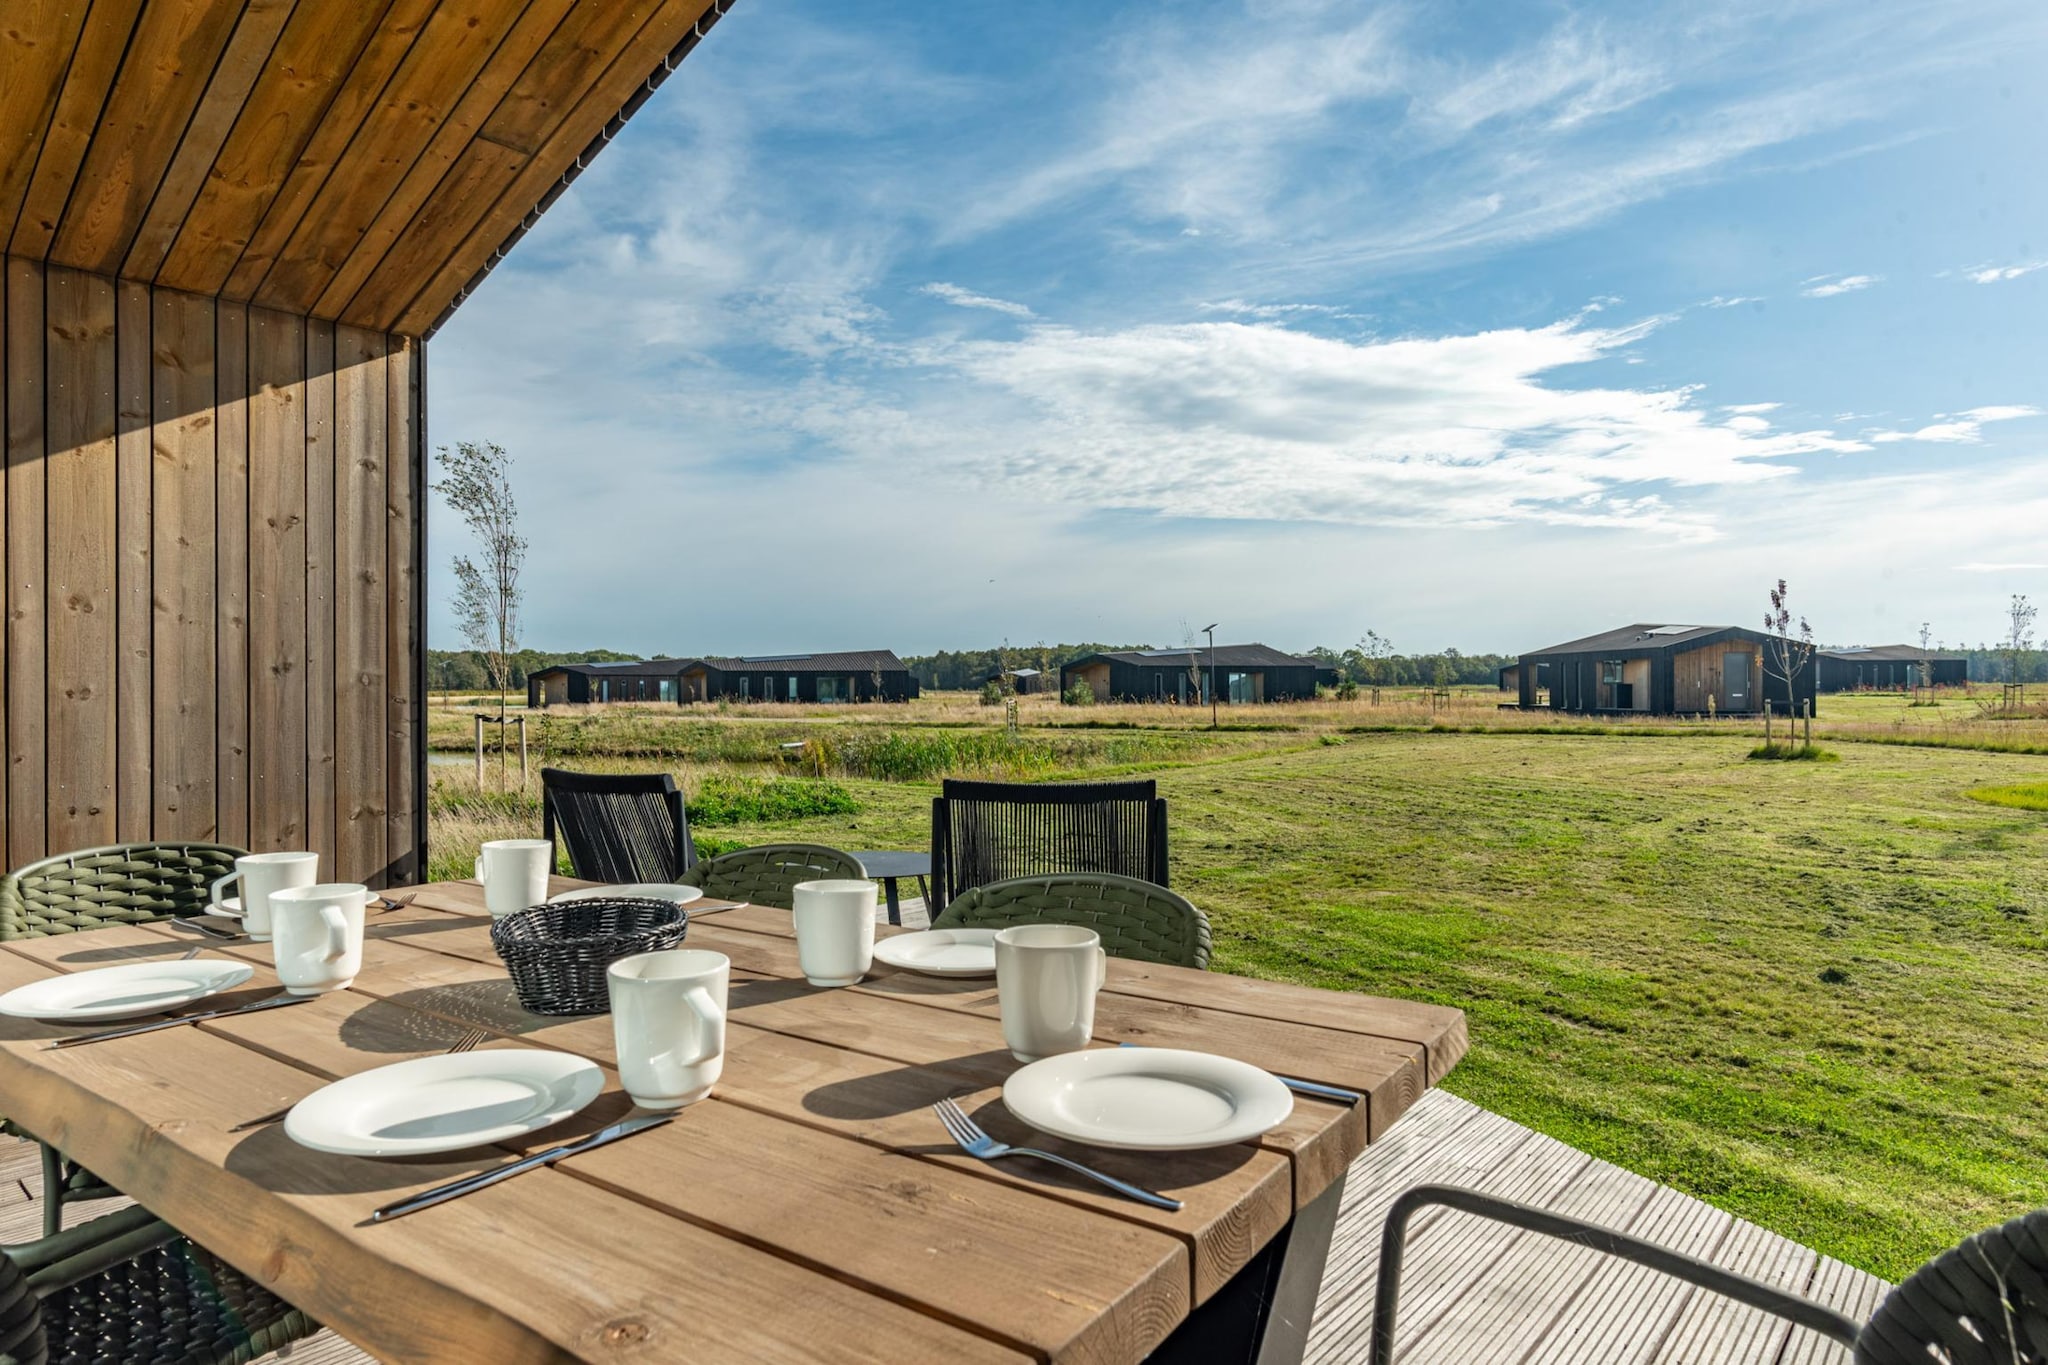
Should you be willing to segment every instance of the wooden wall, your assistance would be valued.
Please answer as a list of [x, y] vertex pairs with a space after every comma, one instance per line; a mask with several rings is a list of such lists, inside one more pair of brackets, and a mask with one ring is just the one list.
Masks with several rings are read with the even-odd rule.
[[0, 490], [5, 587], [0, 724], [0, 846], [10, 867], [63, 850], [142, 839], [211, 840], [256, 850], [310, 848], [323, 853], [323, 875], [378, 884], [414, 878], [424, 864], [421, 562], [423, 514], [423, 356], [417, 340], [8, 257], [0, 286], [5, 474]]

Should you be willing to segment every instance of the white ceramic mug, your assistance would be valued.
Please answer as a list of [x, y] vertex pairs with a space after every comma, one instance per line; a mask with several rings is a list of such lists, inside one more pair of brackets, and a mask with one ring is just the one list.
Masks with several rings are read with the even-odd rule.
[[855, 984], [867, 973], [872, 964], [878, 884], [871, 880], [816, 880], [795, 885], [793, 913], [800, 967], [811, 986], [837, 987]]
[[295, 851], [247, 854], [236, 857], [234, 871], [214, 881], [209, 895], [215, 913], [227, 912], [224, 893], [229, 885], [239, 880], [242, 885], [240, 905], [244, 930], [256, 941], [268, 941], [272, 936], [270, 898], [275, 892], [288, 888], [310, 886], [317, 882], [319, 854]]
[[483, 884], [487, 908], [492, 918], [496, 919], [542, 904], [547, 900], [549, 877], [553, 869], [554, 849], [552, 841], [543, 839], [514, 839], [484, 842], [475, 865], [475, 878]]
[[273, 960], [279, 980], [291, 995], [313, 995], [342, 989], [351, 984], [362, 965], [365, 909], [370, 892], [363, 884], [332, 883], [282, 889], [271, 895]]
[[637, 1106], [653, 1109], [676, 1109], [705, 1098], [722, 1073], [730, 963], [724, 954], [706, 950], [681, 948], [644, 953], [614, 961], [607, 970], [608, 993], [614, 1024], [617, 1063], [622, 1084]]
[[1029, 1063], [1053, 1055], [1082, 1050], [1091, 1041], [1096, 996], [1106, 980], [1106, 956], [1096, 931], [1076, 926], [1031, 923], [1003, 929], [994, 938], [999, 1006], [1005, 1041], [1018, 1061]]

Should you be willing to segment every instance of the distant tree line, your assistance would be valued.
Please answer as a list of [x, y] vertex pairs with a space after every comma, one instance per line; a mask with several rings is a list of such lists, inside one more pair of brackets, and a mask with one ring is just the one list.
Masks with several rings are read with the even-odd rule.
[[[480, 691], [495, 690], [483, 652], [469, 650], [431, 650], [427, 651], [427, 686], [430, 691]], [[565, 652], [551, 652], [523, 649], [509, 655], [510, 667], [509, 687], [515, 692], [524, 691], [528, 673], [560, 664], [594, 662], [634, 662], [646, 656], [602, 649]]]
[[[1499, 667], [1515, 661], [1516, 656], [1503, 654], [1463, 654], [1454, 648], [1431, 654], [1400, 655], [1391, 653], [1382, 637], [1372, 636], [1343, 651], [1320, 646], [1302, 652], [1336, 671], [1341, 679], [1367, 686], [1444, 686], [1497, 684]], [[1028, 668], [1055, 675], [1062, 664], [1092, 653], [1114, 650], [1141, 650], [1159, 647], [1145, 644], [1041, 644], [1029, 646], [949, 651], [904, 660], [924, 688], [943, 690], [974, 690], [1000, 671]], [[1203, 644], [1191, 646], [1200, 654]]]
[[[1153, 647], [1145, 644], [1040, 644], [1019, 647], [1003, 646], [977, 650], [939, 651], [931, 655], [906, 657], [904, 663], [923, 688], [941, 690], [974, 690], [999, 672], [1028, 668], [1055, 675], [1062, 664], [1088, 654], [1116, 650], [1141, 650]], [[1057, 677], [1051, 678], [1051, 686], [1057, 689]]]

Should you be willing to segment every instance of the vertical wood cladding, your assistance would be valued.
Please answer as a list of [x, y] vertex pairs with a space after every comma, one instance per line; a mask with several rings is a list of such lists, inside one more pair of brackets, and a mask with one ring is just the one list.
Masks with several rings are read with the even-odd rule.
[[325, 875], [377, 884], [416, 877], [425, 864], [419, 712], [422, 374], [418, 341], [10, 257], [0, 278], [0, 430], [6, 434], [0, 513], [6, 591], [1, 599], [0, 845], [9, 866], [72, 848], [143, 839], [213, 840], [254, 849], [317, 848]]

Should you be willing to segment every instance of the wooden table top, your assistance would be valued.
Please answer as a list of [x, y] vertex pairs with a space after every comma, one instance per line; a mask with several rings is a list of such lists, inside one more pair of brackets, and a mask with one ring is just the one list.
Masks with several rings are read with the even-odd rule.
[[[733, 959], [727, 1058], [715, 1093], [668, 1125], [388, 1225], [366, 1222], [377, 1205], [586, 1133], [624, 1114], [609, 1016], [551, 1020], [523, 1012], [493, 951], [475, 883], [425, 886], [407, 909], [370, 915], [363, 970], [351, 988], [297, 1008], [52, 1052], [41, 1044], [75, 1029], [0, 1016], [0, 1109], [255, 1278], [378, 1356], [424, 1361], [869, 1361], [884, 1342], [895, 1361], [1138, 1361], [1328, 1185], [1464, 1053], [1466, 1030], [1459, 1010], [1112, 959], [1097, 1013], [1097, 1039], [1195, 1047], [1370, 1095], [1356, 1109], [1298, 1097], [1292, 1118], [1257, 1143], [1185, 1154], [1116, 1153], [1034, 1136], [1036, 1142], [1186, 1201], [1180, 1214], [1149, 1210], [1035, 1161], [976, 1162], [951, 1145], [930, 1106], [950, 1095], [999, 1139], [1027, 1136], [1000, 1104], [1000, 1084], [1017, 1066], [1003, 1046], [993, 981], [932, 980], [883, 967], [851, 989], [813, 990], [800, 979], [788, 912], [755, 907], [695, 909], [687, 941]], [[498, 1035], [487, 1047], [548, 1046], [606, 1065], [607, 1092], [573, 1120], [499, 1148], [382, 1162], [300, 1149], [277, 1124], [240, 1134], [228, 1130], [346, 1075], [440, 1051], [478, 1025]], [[182, 954], [195, 939], [154, 924], [5, 944], [0, 991], [60, 972]], [[222, 944], [213, 952], [257, 964], [256, 977], [221, 1004], [276, 992], [266, 944]]]

